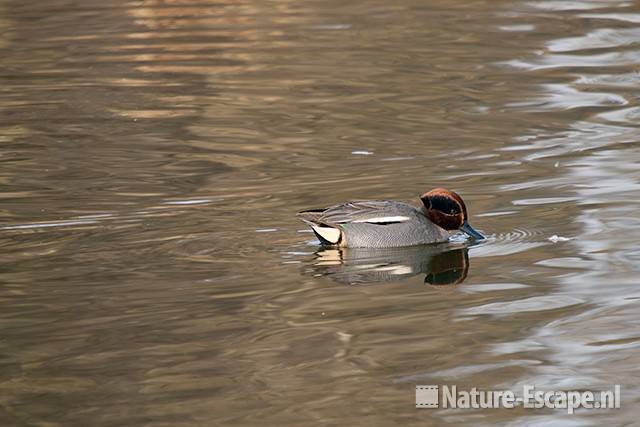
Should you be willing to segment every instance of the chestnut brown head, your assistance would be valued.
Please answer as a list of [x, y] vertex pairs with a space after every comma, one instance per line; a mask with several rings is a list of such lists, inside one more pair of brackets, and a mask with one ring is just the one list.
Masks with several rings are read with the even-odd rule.
[[460, 230], [472, 237], [476, 239], [484, 239], [484, 236], [472, 228], [468, 222], [468, 216], [466, 207], [462, 199], [457, 193], [441, 188], [436, 188], [422, 195], [421, 199], [424, 205], [426, 214], [430, 221], [442, 228], [446, 230]]

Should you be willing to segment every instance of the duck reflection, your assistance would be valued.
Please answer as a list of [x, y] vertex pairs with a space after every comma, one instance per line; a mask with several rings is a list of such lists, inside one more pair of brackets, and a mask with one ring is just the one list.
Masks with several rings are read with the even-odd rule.
[[425, 274], [424, 283], [432, 285], [453, 285], [461, 283], [465, 280], [469, 266], [468, 247], [452, 248], [447, 245], [430, 245], [405, 248], [323, 248], [316, 252], [316, 258], [312, 264], [312, 274], [327, 276], [338, 283], [357, 284], [363, 284], [399, 281], [416, 275]]

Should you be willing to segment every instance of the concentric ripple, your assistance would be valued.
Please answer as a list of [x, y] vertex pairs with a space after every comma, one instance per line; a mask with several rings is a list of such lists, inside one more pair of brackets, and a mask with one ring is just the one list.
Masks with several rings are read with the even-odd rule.
[[486, 241], [471, 247], [470, 254], [474, 257], [505, 256], [523, 252], [549, 243], [541, 230], [520, 228], [515, 228], [510, 231], [488, 235]]

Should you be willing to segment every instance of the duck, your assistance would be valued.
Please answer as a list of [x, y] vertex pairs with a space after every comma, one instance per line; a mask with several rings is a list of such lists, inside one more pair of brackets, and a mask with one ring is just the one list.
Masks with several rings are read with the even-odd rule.
[[386, 200], [356, 200], [320, 209], [312, 209], [298, 212], [297, 216], [311, 228], [322, 245], [344, 247], [379, 248], [402, 247], [447, 242], [452, 231], [462, 231], [472, 239], [481, 240], [486, 238], [470, 225], [466, 206], [461, 196], [455, 192], [442, 188], [436, 188], [420, 195], [422, 205], [417, 207], [405, 202]]

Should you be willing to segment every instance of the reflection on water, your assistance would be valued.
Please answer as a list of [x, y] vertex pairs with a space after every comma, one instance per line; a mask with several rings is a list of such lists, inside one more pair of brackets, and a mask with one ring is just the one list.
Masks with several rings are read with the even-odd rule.
[[423, 275], [425, 283], [433, 285], [446, 285], [462, 283], [466, 277], [469, 267], [468, 248], [453, 249], [447, 245], [427, 245], [404, 248], [386, 248], [382, 249], [368, 248], [324, 248], [315, 253], [316, 257], [309, 272], [316, 276], [327, 276], [339, 283], [352, 284], [367, 284], [383, 282], [395, 282], [419, 275]]
[[[640, 399], [637, 318], [640, 206], [638, 3], [625, 0], [382, 1], [344, 2], [142, 0], [130, 2], [8, 0], [0, 4], [0, 199], [0, 425], [258, 425], [342, 424], [365, 425], [632, 425]], [[431, 187], [448, 187], [463, 195], [477, 225], [489, 234], [487, 241], [465, 248], [460, 244], [386, 251], [318, 250], [293, 214], [306, 207], [355, 199], [415, 200], [415, 195]], [[559, 411], [414, 410], [414, 384], [447, 384], [462, 388], [513, 389], [528, 383], [543, 389], [612, 389], [611, 384], [622, 384], [622, 408], [614, 411], [579, 411], [571, 417]], [[342, 286], [384, 281], [382, 286]]]

